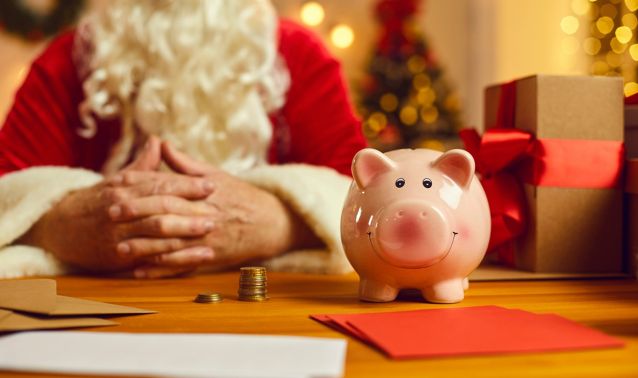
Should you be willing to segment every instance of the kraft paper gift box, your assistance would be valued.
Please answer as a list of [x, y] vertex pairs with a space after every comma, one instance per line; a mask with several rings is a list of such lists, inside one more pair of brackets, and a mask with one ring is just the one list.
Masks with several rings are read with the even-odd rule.
[[[508, 84], [489, 86], [485, 92], [485, 126], [488, 133], [506, 127], [531, 134], [532, 141], [539, 142], [533, 149], [536, 153], [534, 158], [527, 157], [517, 163], [520, 171], [533, 172], [534, 180], [518, 179], [523, 186], [526, 220], [521, 234], [511, 243], [509, 265], [532, 272], [583, 273], [623, 273], [622, 231], [623, 195], [621, 183], [623, 154], [623, 84], [621, 78], [602, 77], [536, 75], [516, 80]], [[550, 179], [538, 182], [538, 173], [549, 173]]]

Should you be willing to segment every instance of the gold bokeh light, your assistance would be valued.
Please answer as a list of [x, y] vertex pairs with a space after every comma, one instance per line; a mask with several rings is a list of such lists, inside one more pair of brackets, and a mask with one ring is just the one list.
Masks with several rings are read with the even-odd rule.
[[613, 38], [612, 38], [610, 42], [610, 46], [613, 52], [617, 53], [615, 54], [620, 54], [624, 53], [627, 47], [627, 45], [623, 43], [622, 43], [615, 37]]
[[406, 125], [410, 126], [415, 124], [416, 123], [418, 118], [417, 111], [413, 106], [406, 106], [401, 109], [399, 116], [400, 120]]
[[581, 16], [585, 15], [590, 9], [590, 2], [587, 0], [572, 0], [571, 5], [572, 10], [576, 15]]
[[599, 39], [591, 37], [590, 37], [586, 39], [585, 40], [583, 44], [584, 51], [589, 55], [597, 55], [601, 48], [601, 43]]
[[628, 97], [634, 94], [638, 93], [638, 83], [634, 82], [629, 82], [624, 85], [624, 93], [626, 97]]
[[387, 119], [386, 115], [380, 112], [373, 112], [368, 119], [368, 124], [369, 128], [377, 133], [385, 128], [387, 124]]
[[615, 31], [615, 35], [619, 42], [625, 44], [629, 42], [632, 38], [633, 34], [631, 30], [628, 26], [620, 26], [622, 27], [618, 27]]
[[560, 25], [563, 32], [569, 35], [576, 33], [579, 27], [579, 23], [578, 19], [574, 16], [566, 16], [562, 18]]
[[343, 24], [337, 24], [331, 31], [330, 35], [330, 39], [333, 45], [339, 48], [345, 49], [351, 46], [354, 41], [354, 33], [351, 27], [347, 25]]
[[599, 18], [596, 22], [597, 29], [604, 35], [608, 34], [613, 30], [614, 26], [614, 22], [612, 18], [605, 16]]
[[629, 11], [633, 12], [637, 10], [638, 10], [638, 0], [625, 0], [625, 4]]
[[310, 26], [316, 26], [320, 24], [324, 20], [325, 14], [324, 10], [321, 4], [312, 1], [304, 3], [302, 6], [300, 14], [300, 17], [303, 23]]
[[385, 93], [380, 99], [380, 107], [385, 111], [389, 113], [394, 111], [397, 109], [398, 105], [398, 100], [397, 96], [392, 93]]
[[638, 26], [638, 20], [635, 14], [631, 13], [626, 13], [622, 18], [622, 24], [626, 26], [633, 30], [634, 29]]

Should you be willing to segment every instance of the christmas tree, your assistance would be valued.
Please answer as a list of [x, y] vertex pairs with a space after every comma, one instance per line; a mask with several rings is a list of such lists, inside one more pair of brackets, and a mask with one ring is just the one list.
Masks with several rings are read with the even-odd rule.
[[364, 131], [372, 146], [385, 151], [398, 148], [428, 148], [443, 149], [445, 144], [454, 139], [458, 130], [461, 126], [458, 96], [446, 82], [441, 68], [437, 63], [430, 48], [419, 31], [415, 19], [420, 0], [380, 0], [375, 8], [377, 20], [381, 23], [380, 36], [368, 65], [367, 71], [360, 89], [360, 112], [364, 119]]

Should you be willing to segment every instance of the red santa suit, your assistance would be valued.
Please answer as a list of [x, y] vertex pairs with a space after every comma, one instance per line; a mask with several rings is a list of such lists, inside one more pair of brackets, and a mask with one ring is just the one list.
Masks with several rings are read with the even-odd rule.
[[[339, 65], [312, 33], [289, 21], [281, 21], [279, 27], [279, 53], [287, 65], [291, 81], [284, 106], [270, 117], [273, 128], [273, 137], [268, 156], [269, 163], [238, 174], [241, 178], [275, 194], [301, 216], [325, 244], [325, 250], [295, 251], [264, 262], [273, 269], [337, 273], [348, 271], [350, 267], [343, 253], [339, 236], [339, 216], [350, 179], [350, 164], [355, 153], [366, 145], [358, 119], [353, 113]], [[74, 36], [72, 32], [58, 37], [34, 63], [24, 83], [17, 93], [14, 104], [0, 132], [0, 277], [9, 277], [63, 273], [67, 268], [44, 250], [14, 243], [55, 203], [69, 192], [93, 185], [103, 179], [99, 173], [108, 157], [109, 151], [120, 136], [120, 120], [98, 120], [97, 134], [92, 138], [83, 138], [77, 131], [83, 128], [77, 108], [84, 98], [82, 86], [72, 55]]]

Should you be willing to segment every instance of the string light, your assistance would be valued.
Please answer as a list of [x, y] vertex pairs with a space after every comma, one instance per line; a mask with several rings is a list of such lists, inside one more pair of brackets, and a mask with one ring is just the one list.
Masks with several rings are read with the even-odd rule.
[[565, 16], [561, 21], [561, 25], [560, 23], [561, 28], [566, 34], [571, 35], [577, 32], [577, 31], [579, 27], [579, 23], [578, 19], [574, 16]]
[[331, 31], [330, 35], [330, 39], [333, 45], [339, 48], [345, 49], [352, 45], [354, 41], [354, 33], [351, 27], [347, 25], [343, 24], [337, 24]]
[[573, 0], [571, 3], [571, 7], [573, 12], [578, 16], [582, 16], [588, 13], [590, 8], [589, 7], [589, 1], [587, 0]]
[[625, 44], [629, 42], [632, 38], [633, 34], [630, 28], [626, 26], [620, 26], [622, 27], [618, 27], [615, 31], [615, 35], [617, 39], [620, 43]]
[[622, 24], [626, 26], [633, 30], [634, 29], [635, 29], [638, 24], [638, 20], [635, 14], [631, 13], [626, 13], [622, 18]]
[[413, 125], [417, 122], [418, 118], [417, 112], [415, 108], [409, 105], [402, 108], [399, 115], [400, 120], [405, 124], [409, 126]]
[[583, 46], [584, 49], [587, 54], [592, 56], [598, 54], [601, 48], [601, 43], [599, 39], [592, 37], [585, 39]]
[[613, 19], [607, 16], [602, 16], [604, 17], [600, 17], [596, 22], [596, 25], [598, 29], [601, 33], [605, 35], [610, 33], [613, 29], [614, 25], [614, 23]]
[[392, 93], [385, 93], [380, 99], [380, 105], [383, 110], [388, 113], [393, 112], [397, 109], [398, 105], [398, 100], [397, 96]]
[[629, 82], [624, 85], [624, 93], [627, 97], [632, 95], [638, 93], [638, 83], [634, 82]]
[[368, 119], [368, 125], [370, 129], [377, 133], [385, 128], [387, 124], [387, 119], [386, 115], [380, 112], [373, 112]]
[[430, 77], [424, 74], [419, 74], [413, 77], [413, 85], [414, 89], [419, 90], [423, 88], [428, 87], [431, 83]]
[[300, 17], [303, 23], [310, 26], [316, 26], [320, 24], [324, 20], [325, 14], [323, 7], [319, 3], [315, 2], [307, 2], [301, 7]]
[[635, 14], [638, 10], [638, 0], [571, 0], [572, 15], [567, 15], [561, 19], [560, 27], [566, 35], [563, 39], [562, 45], [564, 53], [573, 54], [573, 42], [568, 42], [568, 38], [575, 34], [580, 27], [575, 27], [572, 17], [590, 34], [582, 40], [582, 44], [575, 50], [580, 50], [592, 59], [590, 73], [594, 75], [621, 76], [625, 79], [624, 94], [628, 96], [638, 92], [638, 79], [636, 70], [638, 59], [638, 44], [636, 40], [636, 31], [638, 27], [638, 18]]

